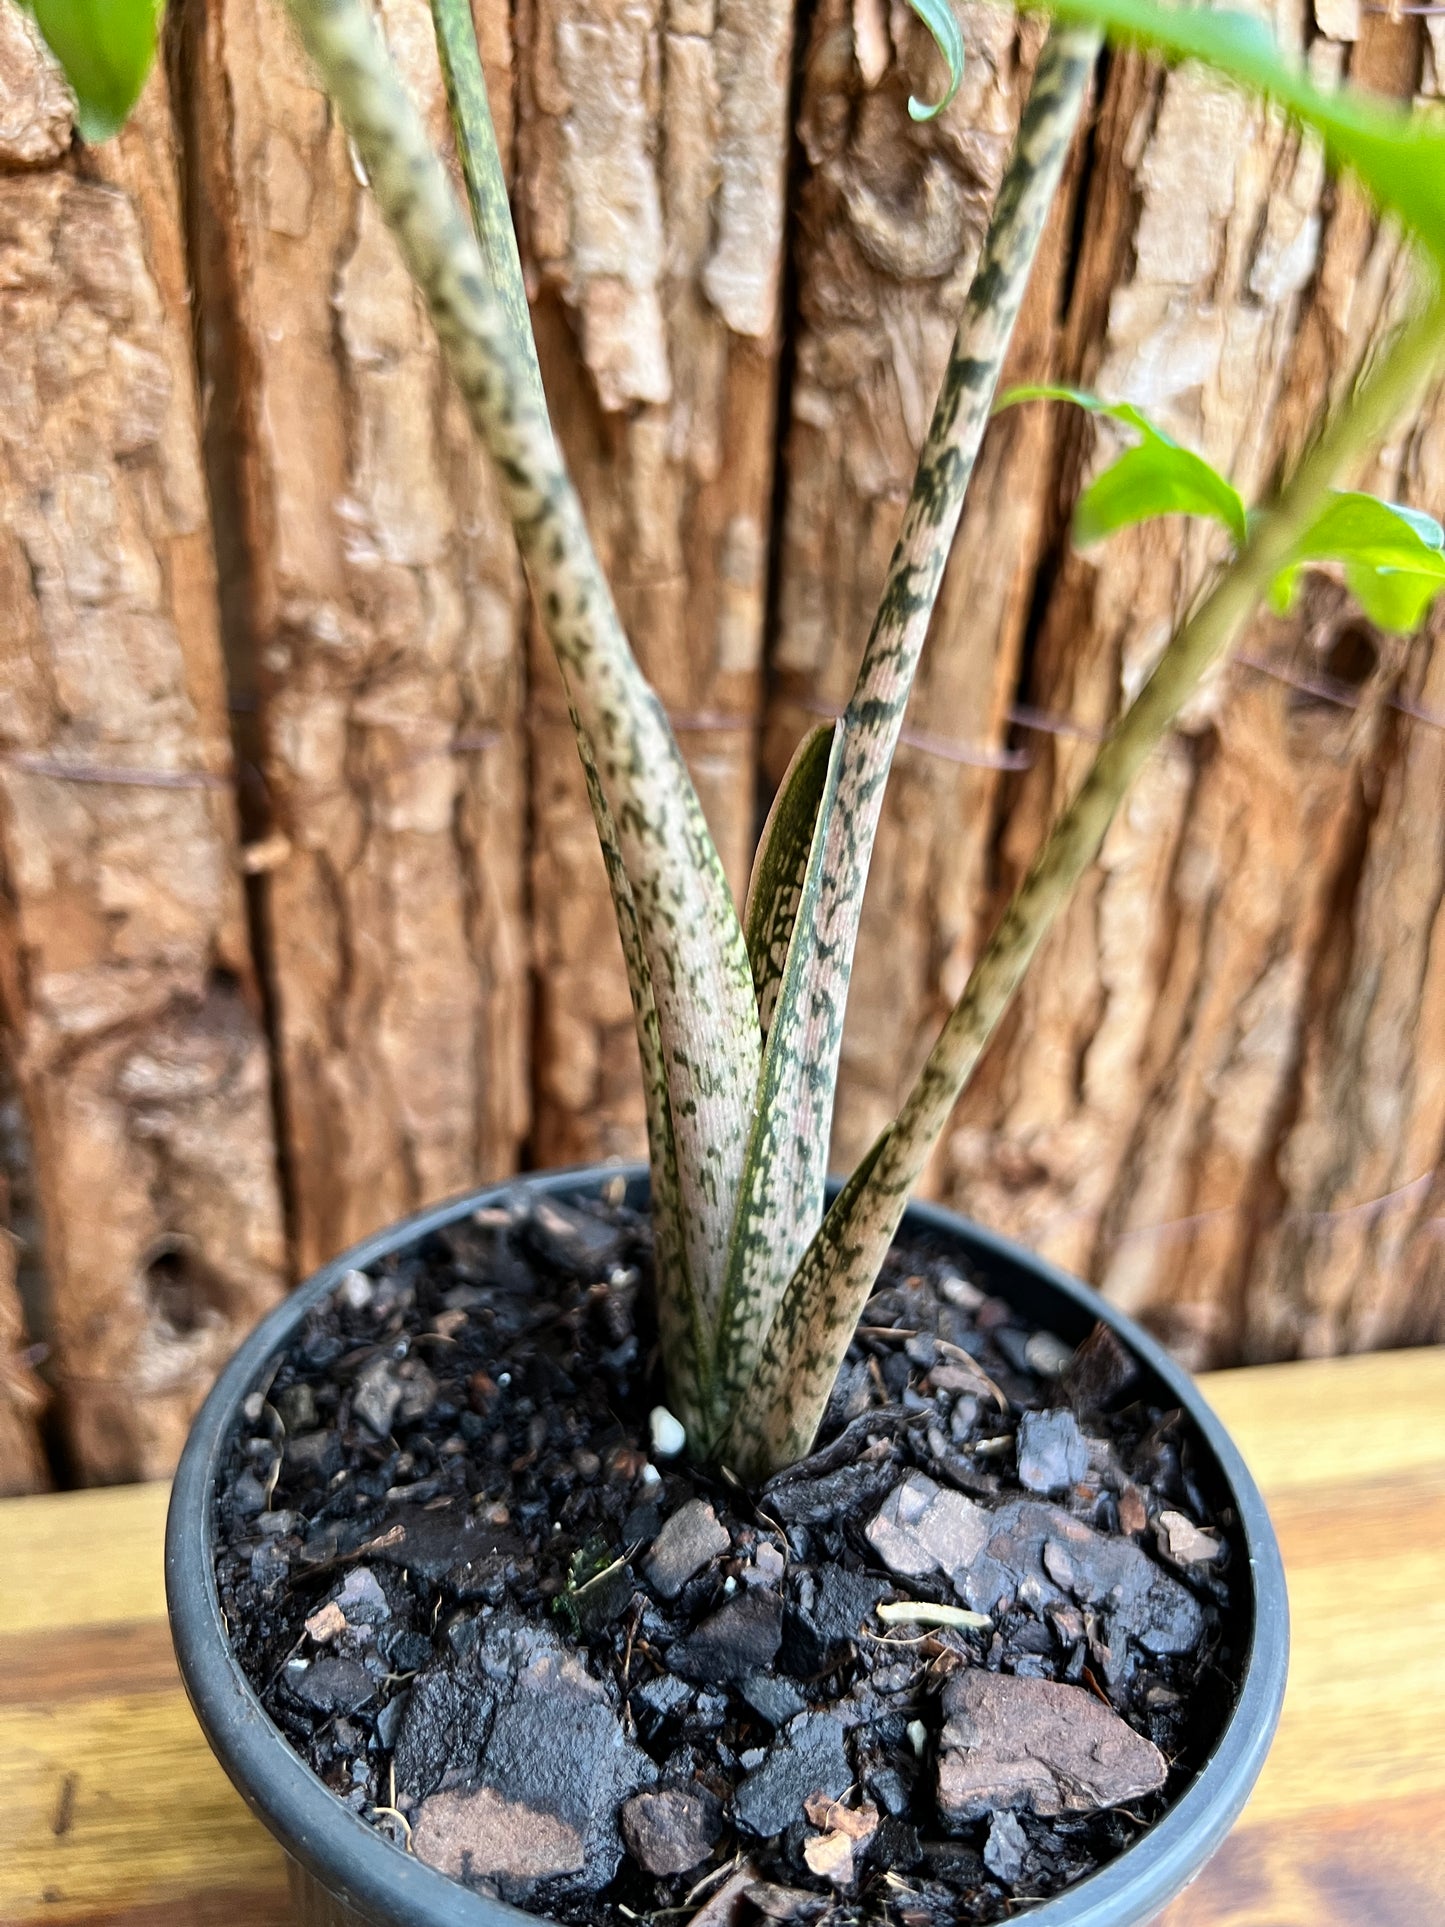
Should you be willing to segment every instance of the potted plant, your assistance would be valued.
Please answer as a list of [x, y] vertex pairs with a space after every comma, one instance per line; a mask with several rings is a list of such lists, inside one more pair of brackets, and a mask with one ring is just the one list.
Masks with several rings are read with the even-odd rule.
[[[471, 224], [394, 75], [366, 0], [286, 0], [426, 302], [477, 432], [493, 456], [539, 610], [562, 669], [628, 966], [648, 1106], [648, 1171], [560, 1174], [476, 1194], [387, 1231], [323, 1269], [251, 1337], [200, 1414], [173, 1491], [166, 1569], [181, 1672], [222, 1763], [291, 1856], [307, 1921], [497, 1923], [519, 1903], [575, 1921], [691, 1914], [700, 1919], [991, 1919], [1037, 1899], [1039, 1927], [1119, 1927], [1151, 1917], [1223, 1837], [1262, 1763], [1283, 1693], [1287, 1618], [1279, 1556], [1254, 1484], [1192, 1385], [1146, 1335], [1070, 1279], [952, 1215], [908, 1204], [927, 1156], [1057, 911], [1094, 857], [1135, 772], [1265, 596], [1286, 602], [1303, 567], [1336, 565], [1375, 622], [1409, 631], [1445, 584], [1441, 527], [1421, 514], [1338, 489], [1445, 364], [1445, 128], [1359, 96], [1319, 94], [1249, 20], [1128, 0], [1059, 0], [967, 302], [848, 711], [803, 741], [773, 803], [739, 918], [673, 736], [627, 645], [548, 420], [467, 0], [433, 0]], [[1414, 231], [1421, 245], [1417, 308], [1266, 509], [1251, 515], [1228, 482], [1130, 408], [1051, 387], [1017, 391], [1005, 404], [1061, 398], [1111, 416], [1133, 439], [1080, 502], [1077, 533], [1090, 541], [1152, 513], [1207, 514], [1230, 552], [1112, 731], [1016, 892], [898, 1116], [839, 1187], [825, 1165], [849, 971], [880, 802], [918, 658], [1027, 277], [1105, 30], [1217, 69], [1276, 98]], [[97, 133], [124, 115], [154, 43], [156, 0], [134, 0], [77, 36], [71, 8], [36, 1]], [[963, 45], [945, 0], [914, 0], [957, 82]]]

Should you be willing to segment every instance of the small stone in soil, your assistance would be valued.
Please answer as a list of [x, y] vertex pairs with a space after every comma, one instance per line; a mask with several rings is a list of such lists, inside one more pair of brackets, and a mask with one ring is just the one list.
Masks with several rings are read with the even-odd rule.
[[722, 1832], [722, 1810], [718, 1799], [704, 1788], [694, 1785], [684, 1788], [646, 1790], [635, 1795], [621, 1808], [620, 1825], [630, 1855], [648, 1871], [661, 1876], [687, 1872], [702, 1863]]
[[391, 1359], [380, 1357], [367, 1366], [356, 1382], [352, 1398], [352, 1413], [379, 1439], [387, 1438], [403, 1394], [403, 1386], [396, 1377]]
[[1019, 1480], [1026, 1489], [1041, 1494], [1050, 1494], [1065, 1490], [1083, 1480], [1089, 1469], [1088, 1446], [1071, 1412], [1063, 1408], [1040, 1412], [1025, 1412], [1018, 1423], [1017, 1466]]
[[697, 1627], [688, 1638], [673, 1647], [669, 1656], [673, 1669], [685, 1677], [706, 1684], [740, 1680], [771, 1665], [778, 1652], [782, 1636], [782, 1601], [776, 1593], [760, 1588], [739, 1592]]
[[757, 1672], [742, 1681], [740, 1690], [747, 1703], [775, 1728], [783, 1727], [787, 1721], [806, 1709], [806, 1700], [790, 1681], [765, 1672]]
[[1164, 1572], [1131, 1540], [1103, 1536], [1058, 1507], [1036, 1500], [1014, 1499], [985, 1515], [988, 1527], [984, 1548], [968, 1568], [955, 1574], [955, 1588], [972, 1610], [993, 1613], [1001, 1601], [1025, 1594], [1036, 1613], [1072, 1600], [1084, 1605], [1108, 1604], [1116, 1623], [1147, 1651], [1156, 1654], [1192, 1652], [1204, 1632], [1204, 1617], [1196, 1599], [1175, 1579]]
[[1134, 1800], [1164, 1785], [1168, 1766], [1159, 1750], [1086, 1689], [1050, 1681], [967, 1669], [953, 1674], [943, 1692], [944, 1721], [938, 1763], [938, 1799], [941, 1812], [953, 1823], [975, 1820], [1002, 1809], [1024, 1807], [1044, 1817], [1090, 1812]]
[[499, 1693], [475, 1788], [435, 1792], [423, 1802], [414, 1821], [413, 1844], [417, 1856], [460, 1879], [494, 1881], [504, 1898], [522, 1902], [544, 1881], [563, 1880], [567, 1891], [596, 1891], [613, 1880], [622, 1853], [616, 1815], [624, 1800], [656, 1776], [652, 1760], [627, 1739], [607, 1688], [590, 1675], [552, 1629], [501, 1617], [491, 1623], [477, 1652], [478, 1668]]
[[693, 1690], [686, 1682], [669, 1673], [663, 1673], [632, 1688], [629, 1697], [636, 1717], [647, 1716], [653, 1723], [657, 1723], [678, 1712], [693, 1699]]
[[712, 1560], [730, 1549], [731, 1541], [727, 1530], [721, 1526], [711, 1505], [700, 1499], [691, 1499], [670, 1517], [657, 1535], [643, 1569], [646, 1580], [664, 1599], [675, 1599], [685, 1584]]
[[1212, 1563], [1220, 1557], [1224, 1549], [1222, 1542], [1215, 1533], [1202, 1529], [1178, 1511], [1162, 1511], [1157, 1522], [1156, 1532], [1161, 1552], [1176, 1563], [1183, 1565]]
[[815, 1792], [838, 1800], [851, 1783], [852, 1775], [845, 1748], [843, 1721], [832, 1713], [802, 1713], [791, 1722], [765, 1762], [746, 1777], [733, 1796], [733, 1812], [736, 1823], [746, 1831], [762, 1837], [772, 1837], [803, 1817], [804, 1802]]
[[1085, 1413], [1102, 1409], [1132, 1384], [1138, 1373], [1138, 1366], [1109, 1327], [1100, 1322], [1080, 1345], [1064, 1375], [1064, 1385], [1072, 1404]]
[[803, 1679], [821, 1673], [843, 1656], [859, 1636], [862, 1621], [889, 1588], [882, 1580], [829, 1564], [815, 1578], [806, 1575], [800, 1584], [797, 1598], [785, 1614], [781, 1662], [786, 1671]]
[[543, 1257], [565, 1272], [584, 1278], [605, 1277], [621, 1257], [623, 1240], [615, 1226], [588, 1211], [557, 1200], [539, 1199], [533, 1204], [526, 1236]]
[[681, 1422], [664, 1406], [653, 1406], [649, 1416], [649, 1431], [654, 1456], [663, 1459], [674, 1458], [682, 1452], [686, 1444], [686, 1432]]
[[1024, 1348], [1025, 1362], [1029, 1370], [1044, 1378], [1059, 1378], [1067, 1371], [1075, 1356], [1075, 1348], [1068, 1345], [1055, 1334], [1045, 1329], [1031, 1334]]
[[1136, 1484], [1128, 1483], [1119, 1494], [1117, 1501], [1120, 1531], [1130, 1536], [1144, 1531], [1148, 1523], [1147, 1505], [1144, 1495]]
[[1007, 1886], [1017, 1883], [1023, 1875], [1028, 1851], [1028, 1839], [1017, 1816], [1008, 1810], [993, 1814], [983, 1852], [984, 1864], [995, 1877]]
[[925, 1474], [914, 1472], [897, 1485], [864, 1534], [883, 1562], [894, 1572], [907, 1577], [919, 1577], [941, 1570], [950, 1574], [971, 1565], [989, 1536], [989, 1513], [960, 1494], [940, 1487]]
[[374, 1696], [377, 1684], [359, 1660], [336, 1656], [325, 1656], [315, 1660], [307, 1669], [291, 1678], [292, 1690], [299, 1699], [320, 1712], [329, 1713], [358, 1709]]
[[467, 1790], [454, 1789], [433, 1794], [419, 1809], [411, 1835], [411, 1848], [419, 1859], [460, 1881], [484, 1879], [494, 1883], [504, 1897], [521, 1902], [539, 1884], [586, 1873], [583, 1833], [554, 1815], [513, 1800], [490, 1785]]
[[420, 1799], [433, 1792], [448, 1772], [465, 1777], [474, 1776], [489, 1729], [494, 1696], [476, 1681], [458, 1676], [454, 1671], [437, 1669], [419, 1675], [402, 1704], [393, 1760], [398, 1795]]

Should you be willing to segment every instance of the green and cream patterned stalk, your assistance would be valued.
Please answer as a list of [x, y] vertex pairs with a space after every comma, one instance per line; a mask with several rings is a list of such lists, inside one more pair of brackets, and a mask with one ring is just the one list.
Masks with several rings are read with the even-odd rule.
[[984, 951], [896, 1122], [876, 1142], [835, 1203], [792, 1281], [732, 1430], [730, 1461], [742, 1476], [760, 1478], [808, 1451], [854, 1329], [926, 1159], [1043, 938], [1102, 844], [1109, 825], [1140, 768], [1210, 669], [1218, 663], [1319, 515], [1338, 476], [1364, 458], [1445, 366], [1445, 304], [1438, 296], [1399, 336], [1355, 399], [1330, 427], [1285, 488], [1275, 507], [1256, 522], [1245, 548], [1167, 647], [1146, 683], [1111, 732], [1070, 805], [1052, 829]]
[[729, 1257], [717, 1346], [719, 1422], [725, 1425], [753, 1375], [765, 1336], [790, 1277], [822, 1215], [826, 1166], [847, 992], [867, 875], [885, 787], [918, 661], [1027, 281], [1092, 73], [1100, 41], [1092, 29], [1055, 28], [1045, 43], [955, 340], [877, 613], [851, 698], [832, 743], [830, 790], [814, 827], [804, 912], [796, 917], [785, 967], [779, 977], [774, 942], [759, 979], [760, 991], [778, 996], [767, 1037], [760, 1100], [744, 1169]]
[[[573, 703], [568, 706], [606, 872], [627, 973], [641, 1064], [648, 1133], [658, 1317], [671, 1407], [692, 1437], [701, 1431], [712, 1375], [712, 1340], [686, 1263], [679, 1176], [669, 1088], [649, 965], [615, 824], [598, 775], [594, 750]], [[452, 123], [475, 232], [494, 288], [514, 328], [518, 353], [540, 405], [546, 404], [502, 158], [496, 137], [469, 0], [432, 0], [432, 14]]]
[[490, 282], [516, 333], [519, 350], [540, 399], [543, 390], [504, 168], [495, 132], [470, 0], [430, 0], [436, 40], [455, 140], [475, 233], [489, 273]]
[[[647, 1067], [654, 1080], [663, 1076], [678, 1179], [682, 1262], [706, 1329], [713, 1323], [760, 1063], [760, 1041], [746, 945], [716, 850], [666, 717], [630, 652], [523, 350], [414, 107], [399, 83], [366, 0], [287, 0], [289, 11], [367, 171], [374, 195], [424, 298], [477, 434], [492, 456], [539, 611], [557, 656], [615, 837], [615, 854], [628, 884], [640, 956], [645, 962], [657, 1042]], [[665, 1092], [650, 1094], [660, 1116]]]

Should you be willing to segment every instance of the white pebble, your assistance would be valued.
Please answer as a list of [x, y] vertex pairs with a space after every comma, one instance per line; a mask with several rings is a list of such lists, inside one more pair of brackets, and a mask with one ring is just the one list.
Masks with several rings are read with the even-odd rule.
[[641, 1484], [645, 1487], [652, 1487], [661, 1483], [661, 1474], [656, 1466], [649, 1462], [644, 1465], [639, 1477]]
[[651, 1410], [649, 1422], [653, 1451], [660, 1458], [674, 1458], [682, 1452], [686, 1443], [686, 1432], [680, 1421], [665, 1407], [657, 1406]]
[[928, 1733], [923, 1721], [915, 1720], [909, 1723], [906, 1729], [907, 1735], [917, 1756], [922, 1757], [927, 1743]]
[[344, 1274], [337, 1289], [337, 1295], [348, 1308], [358, 1311], [366, 1307], [370, 1302], [373, 1291], [372, 1280], [359, 1269], [351, 1269]]

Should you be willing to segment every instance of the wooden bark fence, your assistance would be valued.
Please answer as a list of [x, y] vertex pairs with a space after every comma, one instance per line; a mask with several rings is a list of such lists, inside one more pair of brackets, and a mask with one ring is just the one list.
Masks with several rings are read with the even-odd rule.
[[[555, 674], [536, 638], [491, 485], [356, 167], [269, 0], [173, 0], [167, 59], [122, 139], [91, 151], [74, 141], [67, 99], [13, 0], [0, 0], [0, 1137], [10, 1232], [0, 1246], [0, 1487], [160, 1474], [219, 1360], [289, 1281], [377, 1224], [488, 1175], [640, 1149], [643, 1131], [625, 980]], [[905, 96], [937, 77], [924, 31], [885, 0], [473, 0], [516, 200], [548, 388], [629, 628], [673, 718], [738, 888], [766, 793], [803, 728], [842, 705], [1040, 33], [1000, 7], [962, 7], [970, 60], [960, 98], [935, 125], [909, 123]], [[1445, 1337], [1445, 648], [1379, 635], [1318, 580], [1289, 622], [1264, 618], [1151, 767], [934, 1161], [931, 1188], [1094, 1278], [1200, 1365]], [[1211, 561], [1208, 534], [1170, 523], [1073, 555], [1067, 507], [1101, 448], [1095, 428], [1033, 406], [991, 430], [939, 611], [879, 845], [846, 1042], [837, 1157], [857, 1155], [898, 1098], [1004, 893]], [[1160, 75], [1132, 56], [1109, 59], [1034, 279], [1012, 362], [1136, 400], [1257, 493], [1365, 362], [1404, 291], [1400, 245], [1278, 120], [1196, 74]], [[1403, 97], [1442, 93], [1445, 30], [1348, 0], [1276, 3], [1275, 24], [1323, 76], [1346, 72]], [[1383, 452], [1373, 484], [1439, 512], [1445, 503], [1445, 397]], [[387, 33], [439, 136], [446, 127], [426, 0], [378, 0]]]

